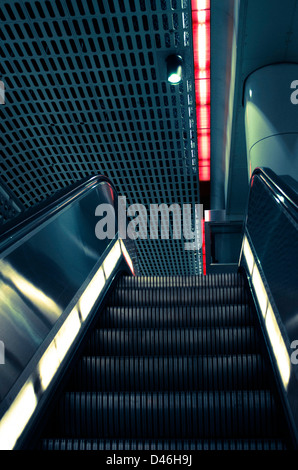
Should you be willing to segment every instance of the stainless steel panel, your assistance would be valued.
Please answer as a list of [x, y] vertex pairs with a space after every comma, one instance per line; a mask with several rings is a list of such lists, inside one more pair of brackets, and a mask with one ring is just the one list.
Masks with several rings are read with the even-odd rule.
[[62, 209], [42, 225], [1, 253], [0, 258], [0, 339], [5, 345], [5, 364], [0, 365], [0, 402], [3, 399], [43, 341], [47, 336], [62, 313], [70, 303], [98, 261], [111, 241], [107, 239], [101, 241], [95, 237], [95, 227], [97, 219], [94, 212], [99, 203], [107, 203], [114, 204], [114, 196], [112, 187], [105, 181], [91, 188], [84, 194]]

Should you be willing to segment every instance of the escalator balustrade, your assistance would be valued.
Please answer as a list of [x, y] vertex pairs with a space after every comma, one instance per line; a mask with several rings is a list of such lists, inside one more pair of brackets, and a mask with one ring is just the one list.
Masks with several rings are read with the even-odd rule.
[[136, 450], [267, 449], [284, 449], [287, 445], [287, 435], [272, 377], [272, 371], [258, 322], [242, 273], [187, 277], [121, 277], [107, 299], [104, 309], [99, 312], [95, 327], [90, 333], [82, 354], [75, 365], [45, 428], [39, 445], [46, 450]]

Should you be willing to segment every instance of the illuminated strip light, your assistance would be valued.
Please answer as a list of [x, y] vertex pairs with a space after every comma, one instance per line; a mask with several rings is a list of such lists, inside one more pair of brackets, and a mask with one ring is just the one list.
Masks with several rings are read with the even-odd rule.
[[118, 240], [108, 254], [103, 263], [90, 282], [76, 305], [72, 310], [41, 358], [37, 366], [36, 371], [40, 380], [41, 390], [36, 395], [33, 384], [36, 379], [36, 374], [34, 372], [12, 403], [10, 407], [0, 421], [0, 450], [11, 450], [13, 449], [33, 414], [40, 398], [47, 388], [58, 370], [70, 347], [76, 338], [84, 322], [88, 317], [96, 301], [122, 255], [120, 241]]
[[23, 387], [9, 409], [0, 421], [0, 450], [13, 450], [19, 436], [21, 435], [25, 428], [37, 405], [37, 399], [32, 381], [30, 379]]
[[291, 361], [277, 321], [258, 268], [255, 261], [250, 245], [246, 236], [245, 235], [243, 245], [243, 254], [246, 260], [249, 273], [251, 277], [253, 286], [265, 324], [268, 335], [279, 371], [284, 388], [287, 390], [291, 372]]
[[130, 256], [129, 255], [124, 243], [122, 239], [120, 239], [120, 242], [122, 253], [133, 275], [135, 275], [133, 264]]
[[199, 169], [199, 181], [210, 181], [210, 0], [192, 0], [192, 14], [193, 38], [195, 77], [196, 112], [197, 118], [198, 163]]
[[[110, 277], [111, 270], [107, 276], [105, 269], [105, 265], [101, 266], [95, 275], [82, 295], [79, 301], [79, 311], [84, 322], [86, 320], [90, 312], [94, 306], [97, 299], [99, 295], [103, 289], [105, 285], [106, 279]], [[114, 262], [116, 266], [116, 261], [114, 261]], [[106, 260], [103, 262], [106, 263]]]
[[118, 261], [121, 256], [121, 246], [119, 241], [118, 240], [110, 251], [105, 260], [104, 259], [103, 267], [106, 279], [107, 278], [109, 278], [113, 271]]
[[[64, 358], [69, 348], [78, 334], [82, 324], [88, 317], [107, 281], [111, 275], [117, 263], [121, 256], [121, 250], [119, 241], [117, 241], [105, 259], [102, 266], [98, 270], [90, 282], [76, 305], [59, 331], [57, 335], [41, 359], [39, 366], [39, 374], [44, 391], [46, 389]], [[54, 353], [57, 352], [56, 359]], [[47, 367], [50, 363], [51, 367]]]

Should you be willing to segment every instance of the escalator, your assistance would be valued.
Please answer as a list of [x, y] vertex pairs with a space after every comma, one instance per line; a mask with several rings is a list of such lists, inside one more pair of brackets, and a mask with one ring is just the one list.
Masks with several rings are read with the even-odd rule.
[[0, 345], [3, 349], [0, 359], [0, 449], [138, 451], [249, 450], [285, 450], [298, 448], [298, 322], [297, 318], [298, 292], [297, 288], [298, 242], [298, 198], [285, 183], [270, 170], [257, 169], [252, 176], [237, 273], [225, 272], [200, 276], [182, 276], [148, 277], [139, 275], [137, 254], [134, 241], [120, 238], [125, 228], [117, 225], [114, 239], [99, 239], [95, 236], [96, 208], [100, 204], [112, 206], [117, 213], [117, 193], [106, 177], [96, 176], [75, 184], [28, 214], [22, 215], [0, 234]]
[[82, 353], [69, 378], [66, 386], [51, 414], [51, 418], [43, 434], [40, 445], [45, 450], [137, 450], [200, 450], [204, 449], [271, 450], [287, 448], [289, 439], [274, 383], [271, 367], [251, 300], [242, 273], [190, 277], [142, 277], [122, 276], [109, 296], [104, 309], [99, 315]]

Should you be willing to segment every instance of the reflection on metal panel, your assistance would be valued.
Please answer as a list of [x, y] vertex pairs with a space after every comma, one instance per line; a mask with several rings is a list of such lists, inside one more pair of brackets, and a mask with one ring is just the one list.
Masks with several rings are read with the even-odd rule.
[[272, 360], [275, 365], [276, 375], [280, 378], [279, 383], [288, 420], [291, 424], [292, 432], [297, 446], [298, 440], [298, 401], [297, 397], [298, 375], [298, 369], [292, 355], [298, 336], [298, 289], [298, 202], [297, 195], [272, 171], [268, 169], [256, 169], [252, 177], [246, 217], [245, 232], [240, 260], [240, 264], [246, 269], [248, 280], [254, 293], [255, 300], [260, 320], [264, 330]]
[[269, 187], [260, 178], [255, 176], [252, 181], [252, 188], [249, 201], [247, 221], [247, 229], [251, 239], [260, 264], [280, 316], [285, 327], [290, 341], [298, 339], [298, 291], [297, 287], [298, 283], [298, 229], [297, 214], [295, 215], [286, 209], [280, 198], [275, 197]]
[[95, 208], [101, 203], [114, 205], [114, 196], [112, 187], [105, 181], [97, 184], [65, 206], [48, 220], [33, 230], [28, 228], [22, 239], [16, 238], [14, 243], [2, 251], [0, 262], [0, 310], [1, 344], [6, 346], [5, 364], [0, 370], [0, 449], [10, 449], [14, 448], [45, 394], [78, 337], [98, 302], [104, 294], [104, 289], [109, 283], [118, 269], [121, 260], [125, 258], [127, 266], [131, 266], [131, 258], [116, 234], [115, 240], [98, 240], [95, 233]]
[[95, 208], [100, 203], [113, 203], [113, 192], [109, 183], [103, 182], [94, 187], [62, 209], [51, 219], [3, 252], [0, 261], [0, 336], [6, 348], [6, 365], [0, 369], [0, 401], [2, 400], [48, 334], [62, 313], [67, 307], [99, 261], [111, 240], [98, 240], [95, 235]]
[[69, 350], [74, 343], [80, 331], [82, 325], [87, 319], [102, 291], [112, 274], [123, 254], [119, 240], [117, 240], [82, 294], [78, 299], [77, 303], [68, 315], [37, 363], [36, 367], [32, 369], [26, 382], [12, 402], [0, 421], [0, 450], [10, 450], [14, 448], [19, 438], [26, 427], [37, 407], [44, 393], [59, 369]]

